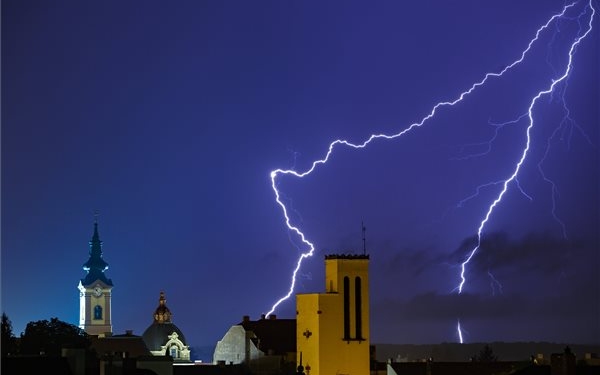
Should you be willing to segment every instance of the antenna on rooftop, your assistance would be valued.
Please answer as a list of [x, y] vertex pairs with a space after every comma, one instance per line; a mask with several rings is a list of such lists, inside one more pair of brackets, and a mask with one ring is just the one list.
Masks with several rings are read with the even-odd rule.
[[361, 222], [362, 229], [362, 233], [363, 239], [362, 237], [363, 243], [363, 255], [366, 255], [366, 227], [364, 226], [364, 222]]
[[93, 213], [94, 217], [94, 223], [97, 224], [98, 222], [98, 217], [100, 214], [99, 210], [95, 209]]

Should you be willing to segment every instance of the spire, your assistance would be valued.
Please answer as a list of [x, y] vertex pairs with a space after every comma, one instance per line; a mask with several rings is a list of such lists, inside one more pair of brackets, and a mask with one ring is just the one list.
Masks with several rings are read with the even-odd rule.
[[104, 276], [104, 271], [108, 269], [108, 264], [102, 257], [102, 242], [100, 239], [98, 230], [97, 211], [95, 215], [93, 236], [89, 242], [90, 251], [89, 252], [89, 258], [83, 265], [83, 269], [88, 273], [82, 281], [82, 285], [89, 285], [97, 280], [101, 280], [106, 284], [112, 286], [112, 281]]
[[163, 291], [160, 291], [159, 304], [154, 313], [154, 323], [160, 323], [158, 324], [167, 323], [171, 323], [171, 313], [169, 309], [166, 305], [166, 300], [165, 295]]
[[97, 269], [98, 271], [103, 272], [108, 269], [108, 265], [102, 258], [102, 242], [99, 237], [98, 228], [98, 224], [96, 221], [94, 224], [94, 230], [92, 238], [89, 242], [90, 250], [89, 252], [90, 256], [89, 260], [83, 265], [83, 269], [88, 272], [93, 269]]
[[363, 255], [366, 255], [366, 227], [364, 226], [364, 222], [361, 222], [362, 229], [363, 251]]

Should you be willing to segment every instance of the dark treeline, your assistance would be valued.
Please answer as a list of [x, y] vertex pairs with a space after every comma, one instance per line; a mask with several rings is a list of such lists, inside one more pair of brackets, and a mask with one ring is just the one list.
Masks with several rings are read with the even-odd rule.
[[78, 327], [55, 318], [48, 320], [44, 320], [29, 322], [26, 327], [24, 332], [18, 338], [14, 335], [11, 322], [7, 315], [3, 312], [1, 320], [1, 345], [2, 357], [21, 355], [42, 355], [54, 357], [60, 357], [63, 348], [70, 348], [90, 350], [91, 341], [87, 333]]

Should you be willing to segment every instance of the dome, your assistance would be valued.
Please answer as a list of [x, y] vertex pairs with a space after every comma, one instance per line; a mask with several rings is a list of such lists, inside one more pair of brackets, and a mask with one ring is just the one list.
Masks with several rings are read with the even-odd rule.
[[[182, 353], [184, 358], [189, 359], [189, 347], [187, 346], [185, 338], [182, 332], [171, 320], [172, 313], [166, 305], [166, 300], [164, 292], [160, 292], [159, 303], [153, 314], [153, 322], [143, 333], [142, 338], [148, 349], [155, 355], [161, 355], [170, 354], [175, 358], [180, 359]], [[173, 345], [179, 348], [174, 352], [175, 355], [171, 354]], [[178, 350], [183, 351], [180, 355]]]
[[187, 344], [184, 336], [180, 329], [174, 324], [170, 322], [166, 323], [159, 323], [153, 322], [144, 332], [142, 336], [144, 342], [150, 351], [160, 351], [162, 346], [166, 344], [169, 340], [169, 336], [170, 336], [174, 333], [176, 333], [179, 340], [185, 344]]

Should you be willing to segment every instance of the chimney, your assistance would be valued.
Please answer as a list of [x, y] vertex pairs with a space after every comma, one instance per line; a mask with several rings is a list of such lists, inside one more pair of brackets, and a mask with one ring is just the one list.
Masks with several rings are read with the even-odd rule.
[[244, 315], [243, 318], [243, 322], [249, 322], [250, 320], [250, 319], [249, 315]]
[[265, 314], [261, 314], [261, 320], [264, 320], [265, 318]]
[[275, 314], [271, 314], [270, 316], [269, 314], [269, 319], [272, 320], [276, 320], [276, 316]]
[[133, 330], [126, 330], [126, 335], [128, 336], [132, 336], [133, 334]]

